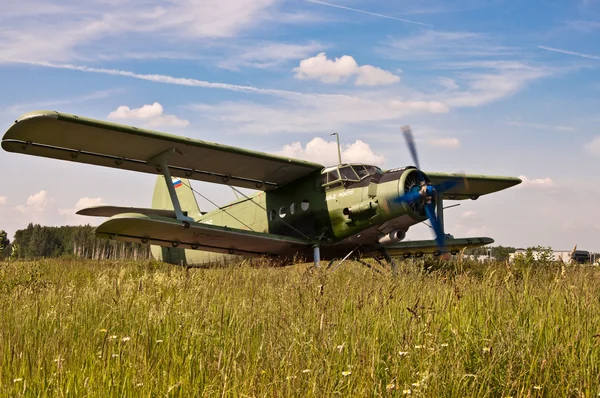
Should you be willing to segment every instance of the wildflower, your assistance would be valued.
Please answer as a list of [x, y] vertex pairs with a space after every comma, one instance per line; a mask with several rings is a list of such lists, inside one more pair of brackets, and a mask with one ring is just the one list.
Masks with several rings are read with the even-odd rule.
[[136, 387], [141, 387], [145, 384], [141, 383], [138, 383], [137, 382]]
[[390, 383], [386, 386], [386, 390], [389, 391], [395, 388], [397, 386], [393, 383]]
[[482, 350], [484, 353], [486, 352], [490, 353], [488, 352], [491, 352], [491, 347], [483, 347]]
[[351, 375], [352, 372], [348, 370], [349, 371], [343, 371], [342, 374], [343, 376], [347, 376]]
[[113, 353], [112, 356], [113, 358], [118, 357], [119, 357], [119, 354]]
[[98, 331], [102, 333], [106, 333], [107, 331], [107, 329], [102, 328], [98, 330]]
[[398, 354], [401, 356], [407, 356], [409, 353], [408, 352], [400, 351]]
[[418, 382], [414, 383], [412, 383], [412, 386], [417, 388], [420, 387], [420, 383]]
[[402, 395], [408, 395], [412, 394], [412, 391], [409, 389], [404, 389], [402, 393], [404, 394]]
[[118, 336], [117, 335], [114, 335], [107, 337], [111, 340], [117, 339]]
[[287, 380], [294, 379], [298, 377], [296, 376], [287, 376], [286, 379]]
[[302, 369], [302, 373], [308, 373], [312, 370], [308, 369], [304, 369], [303, 371]]
[[338, 351], [341, 353], [345, 346], [345, 342], [343, 343], [342, 344], [337, 346]]
[[22, 378], [15, 378], [14, 380], [13, 378], [13, 383], [16, 383], [22, 381]]
[[543, 388], [540, 386], [534, 386], [533, 389], [537, 390], [541, 390]]
[[156, 343], [163, 343], [163, 340], [161, 339], [157, 340], [156, 339]]
[[443, 347], [447, 347], [450, 345], [447, 343], [443, 343], [439, 346]]
[[131, 338], [127, 336], [128, 337], [124, 337], [120, 340], [123, 342], [126, 342], [130, 340], [131, 340]]
[[422, 345], [415, 345], [414, 348], [417, 349], [421, 349], [425, 347]]

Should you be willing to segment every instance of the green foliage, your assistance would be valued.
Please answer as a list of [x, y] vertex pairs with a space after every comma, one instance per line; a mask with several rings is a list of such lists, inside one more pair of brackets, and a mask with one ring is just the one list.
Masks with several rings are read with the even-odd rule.
[[9, 239], [8, 239], [6, 231], [2, 230], [0, 230], [0, 259], [2, 259], [9, 255], [10, 243]]
[[96, 238], [93, 227], [89, 225], [81, 226], [48, 227], [30, 223], [26, 229], [18, 230], [15, 234], [14, 242], [19, 248], [13, 257], [21, 259], [54, 258], [64, 256], [73, 256], [94, 259], [150, 259], [150, 251], [148, 245], [130, 243]]
[[97, 261], [64, 259], [4, 264], [0, 270], [0, 396], [85, 396], [90, 397], [179, 396], [404, 396], [459, 397], [505, 396], [597, 396], [600, 383], [600, 353], [597, 336], [600, 319], [600, 268], [537, 263], [523, 276], [515, 265], [502, 262], [484, 264], [468, 261], [441, 264], [437, 269], [426, 273], [410, 261], [401, 264], [395, 279], [350, 261], [330, 272], [304, 264], [280, 268], [253, 268], [244, 263], [217, 269], [190, 269], [153, 262]]

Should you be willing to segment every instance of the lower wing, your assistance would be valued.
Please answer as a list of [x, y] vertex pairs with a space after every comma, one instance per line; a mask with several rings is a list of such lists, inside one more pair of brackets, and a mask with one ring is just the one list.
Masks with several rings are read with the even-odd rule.
[[299, 239], [267, 233], [263, 233], [194, 222], [183, 222], [170, 218], [153, 215], [134, 213], [123, 213], [113, 217], [97, 227], [95, 234], [99, 237], [169, 247], [175, 247], [220, 253], [253, 256], [269, 255], [278, 256], [289, 256], [298, 252], [303, 253], [311, 250], [310, 242]]
[[[426, 254], [439, 254], [439, 248], [435, 240], [419, 240], [415, 241], [405, 241], [383, 246], [391, 256], [403, 256], [407, 257], [414, 256], [420, 256]], [[493, 243], [493, 239], [485, 237], [463, 238], [451, 238], [447, 237], [444, 244], [445, 250], [454, 254], [465, 248], [472, 248], [487, 245]], [[380, 252], [374, 252], [373, 255], [380, 255]]]

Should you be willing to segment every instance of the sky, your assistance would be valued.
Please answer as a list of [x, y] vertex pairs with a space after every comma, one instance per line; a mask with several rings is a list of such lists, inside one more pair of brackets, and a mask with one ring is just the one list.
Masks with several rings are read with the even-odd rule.
[[[573, 248], [600, 251], [600, 188], [597, 183], [600, 158], [600, 0], [455, 0], [386, 1], [380, 0], [187, 0], [169, 1], [87, 0], [4, 0], [0, 21], [0, 130], [5, 131], [21, 114], [38, 109], [48, 109], [328, 164], [337, 163], [334, 132], [339, 132], [344, 161], [372, 163], [386, 169], [413, 164], [399, 126], [412, 125], [422, 170], [515, 176], [524, 180], [519, 186], [472, 201], [445, 211], [446, 231], [456, 236], [489, 236], [498, 244], [519, 247], [541, 245], [560, 250]], [[11, 234], [31, 222], [47, 225], [98, 224], [103, 220], [74, 215], [78, 208], [102, 204], [149, 207], [156, 176], [2, 152], [0, 156], [0, 227]], [[236, 198], [231, 188], [197, 182], [192, 186], [211, 200], [222, 205]], [[424, 223], [410, 229], [406, 239], [429, 239], [434, 235]], [[215, 208], [210, 202], [198, 199], [203, 212]]]

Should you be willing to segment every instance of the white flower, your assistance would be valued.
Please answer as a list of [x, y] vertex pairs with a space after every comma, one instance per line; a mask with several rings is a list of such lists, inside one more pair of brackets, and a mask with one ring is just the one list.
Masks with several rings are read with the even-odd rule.
[[14, 380], [13, 378], [13, 383], [15, 383], [19, 382], [23, 380], [22, 378], [15, 378]]
[[131, 338], [127, 336], [128, 337], [124, 337], [120, 340], [123, 342], [126, 342], [130, 340], [131, 340]]
[[407, 356], [409, 353], [408, 352], [400, 351], [398, 354], [401, 356]]
[[310, 369], [306, 369], [302, 370], [302, 373], [307, 373], [311, 371]]
[[441, 347], [448, 347], [449, 344], [447, 343], [443, 343], [442, 342]]
[[491, 347], [483, 347], [482, 350], [484, 353], [487, 352], [491, 352]]
[[112, 356], [113, 358], [118, 357], [119, 357], [119, 354], [113, 353]]
[[402, 393], [404, 394], [402, 395], [408, 395], [412, 394], [412, 391], [409, 389], [404, 389]]
[[107, 337], [111, 340], [117, 339], [118, 336], [117, 335], [114, 335]]
[[351, 375], [352, 372], [348, 370], [349, 371], [343, 371], [342, 374], [343, 376], [347, 376]]
[[541, 390], [543, 388], [540, 386], [534, 386], [533, 389], [537, 390]]
[[386, 387], [386, 390], [390, 391], [391, 390], [395, 388], [397, 386], [393, 383], [389, 383]]
[[421, 349], [425, 347], [422, 345], [415, 345], [414, 348], [417, 349]]

